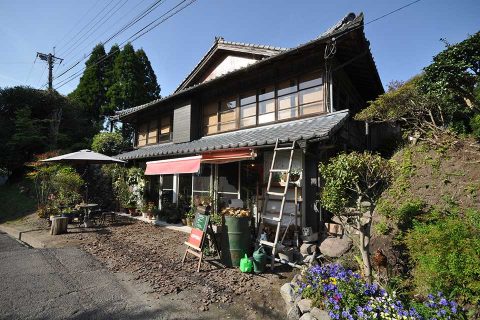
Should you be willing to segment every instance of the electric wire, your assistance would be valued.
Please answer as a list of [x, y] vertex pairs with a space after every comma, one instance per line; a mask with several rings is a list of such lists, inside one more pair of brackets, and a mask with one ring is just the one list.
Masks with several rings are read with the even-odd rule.
[[93, 4], [81, 17], [69, 30], [69, 31], [64, 34], [64, 35], [60, 40], [56, 41], [56, 45], [53, 47], [57, 47], [57, 45], [63, 41], [67, 36], [73, 32], [75, 28], [79, 25], [90, 12], [99, 2], [100, 1], [94, 1]]
[[[117, 36], [126, 31], [131, 27], [140, 21], [166, 1], [164, 0], [156, 0], [154, 4], [150, 5], [147, 9], [144, 9], [141, 13], [136, 16], [129, 22], [125, 25], [118, 31], [114, 34], [110, 36], [106, 41], [100, 42], [104, 45], [113, 39]], [[67, 73], [74, 68], [83, 61], [91, 56], [92, 52], [91, 51], [88, 55], [86, 54], [81, 58], [72, 64], [68, 66], [66, 70], [59, 75], [54, 78], [57, 79], [61, 77]]]
[[[86, 46], [81, 49], [78, 54], [74, 55], [70, 60], [77, 60], [80, 56], [80, 60], [79, 62], [75, 62], [69, 65], [67, 68], [78, 65], [78, 63], [88, 58], [91, 54], [91, 51], [89, 55], [83, 51], [92, 47], [92, 46], [97, 40], [93, 41], [89, 42]], [[110, 26], [110, 29], [117, 25], [119, 21], [123, 21], [126, 16], [139, 7], [142, 3], [146, 1], [147, 0], [142, 0], [138, 2], [132, 8], [125, 13]], [[56, 71], [59, 72], [63, 68], [60, 68]], [[107, 42], [103, 41], [105, 42], [99, 42], [103, 44]]]
[[96, 65], [102, 62], [109, 57], [119, 51], [123, 48], [125, 44], [133, 42], [157, 27], [192, 4], [198, 0], [190, 0], [187, 4], [182, 7], [179, 7], [188, 0], [183, 0], [175, 6], [169, 10], [161, 16], [150, 23], [135, 33], [126, 40], [119, 45], [119, 49], [106, 55], [93, 64], [78, 71], [72, 75], [65, 79], [60, 82], [56, 87], [58, 89], [70, 82], [81, 75], [85, 69]]
[[[110, 0], [99, 12], [76, 33], [64, 46], [65, 47], [69, 46], [68, 47], [68, 49], [72, 46], [69, 44], [73, 42], [71, 41], [76, 41], [72, 43], [76, 44], [78, 41], [79, 40], [75, 40], [79, 35], [83, 36], [82, 33], [85, 29], [97, 19], [110, 5], [114, 0]], [[63, 52], [66, 51], [66, 50], [62, 48], [62, 50], [60, 50], [62, 53], [58, 55], [63, 55]]]
[[126, 4], [128, 0], [124, 0], [123, 2], [119, 2], [114, 5], [109, 11], [107, 11], [105, 15], [91, 27], [83, 37], [78, 40], [77, 44], [66, 50], [67, 51], [61, 55], [66, 56], [67, 56], [87, 40], [102, 26], [112, 18], [115, 14], [119, 10]]
[[38, 57], [38, 54], [35, 58], [33, 63], [28, 73], [26, 80], [25, 79], [25, 84], [28, 84], [28, 79], [29, 81], [30, 76], [35, 65], [36, 61]]
[[422, 0], [415, 0], [404, 5], [391, 11], [386, 13], [381, 16], [364, 23], [364, 25], [360, 25], [336, 36], [334, 40], [337, 40], [347, 34], [372, 23], [380, 20], [388, 16], [400, 11], [417, 3], [421, 1]]

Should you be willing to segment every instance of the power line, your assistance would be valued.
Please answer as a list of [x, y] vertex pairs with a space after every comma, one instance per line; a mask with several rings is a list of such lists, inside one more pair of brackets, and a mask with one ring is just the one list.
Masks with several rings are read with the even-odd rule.
[[75, 24], [71, 27], [67, 33], [65, 33], [63, 37], [58, 41], [56, 41], [56, 43], [55, 47], [57, 47], [59, 43], [61, 43], [70, 33], [74, 31], [74, 30], [84, 19], [93, 8], [99, 3], [98, 1], [94, 1], [93, 6], [90, 7]]
[[28, 73], [27, 77], [25, 81], [25, 84], [27, 84], [34, 66], [38, 56], [36, 56], [32, 65]]
[[[80, 70], [67, 78], [60, 82], [56, 89], [60, 88], [74, 79], [81, 75], [85, 69], [96, 65], [102, 62], [109, 57], [119, 51], [124, 47], [124, 44], [133, 42], [139, 38], [157, 27], [195, 2], [198, 0], [192, 0], [188, 3], [182, 7], [178, 8], [180, 6], [188, 0], [184, 0], [169, 10], [161, 16], [153, 21], [143, 28], [138, 31], [126, 40], [119, 45], [119, 49], [106, 55], [93, 64]], [[152, 26], [152, 24], [158, 21], [159, 22]], [[170, 15], [169, 13], [173, 11]], [[166, 17], [162, 19], [162, 17]], [[150, 28], [147, 27], [151, 26]], [[148, 28], [147, 30], [144, 29]]]
[[356, 27], [346, 31], [335, 37], [335, 40], [337, 40], [343, 36], [353, 31], [363, 27], [372, 23], [380, 20], [386, 17], [402, 10], [412, 5], [421, 1], [422, 0], [415, 0], [405, 5], [391, 11], [382, 15], [383, 16], [378, 17], [367, 22], [363, 25], [360, 25]]
[[[44, 74], [47, 67], [46, 65], [45, 65], [42, 71], [39, 81], [37, 82], [37, 86], [40, 86], [41, 81], [43, 77], [43, 73]], [[42, 85], [40, 88], [43, 87]]]
[[[141, 0], [135, 4], [133, 8], [132, 8], [121, 16], [120, 18], [116, 20], [110, 28], [110, 29], [118, 23], [119, 21], [123, 21], [125, 17], [138, 7], [144, 2], [147, 0]], [[70, 60], [74, 60], [83, 55], [83, 57], [81, 57], [79, 62], [74, 63], [68, 66], [69, 67], [73, 65], [78, 65], [78, 63], [88, 58], [91, 54], [91, 51], [90, 54], [84, 53], [80, 53], [73, 56]], [[89, 44], [80, 50], [81, 51], [82, 51], [88, 48], [89, 49], [91, 48], [96, 40], [93, 41], [88, 43]], [[58, 73], [60, 70], [59, 68]], [[105, 43], [104, 41], [103, 44]]]
[[[78, 39], [78, 41], [67, 49], [66, 48], [65, 52], [62, 54], [66, 56], [76, 49], [76, 47], [77, 47], [83, 43], [111, 18], [112, 18], [114, 14], [126, 4], [128, 0], [124, 0], [123, 3], [118, 2], [108, 11], [93, 25], [90, 28], [82, 37]], [[116, 10], [112, 13], [110, 13], [114, 10]], [[118, 7], [117, 9], [117, 5], [119, 5]]]
[[[100, 12], [99, 12], [86, 24], [66, 43], [64, 47], [65, 47], [68, 45], [77, 38], [77, 36], [81, 34], [88, 26], [96, 20], [99, 15], [103, 13], [104, 10], [108, 8], [108, 6], [115, 0], [110, 0], [103, 8]], [[79, 40], [77, 40], [73, 43], [75, 43]]]
[[[145, 9], [139, 14], [133, 18], [130, 22], [125, 25], [118, 31], [114, 34], [110, 36], [107, 40], [103, 41], [102, 44], [105, 44], [120, 34], [126, 31], [131, 27], [137, 23], [148, 15], [161, 5], [161, 4], [165, 2], [165, 0], [156, 0], [154, 4], [150, 5], [147, 9]], [[56, 79], [60, 78], [74, 68], [81, 62], [91, 56], [92, 52], [91, 52], [87, 55], [86, 55], [68, 67], [68, 69], [62, 72], [60, 75], [56, 76]]]

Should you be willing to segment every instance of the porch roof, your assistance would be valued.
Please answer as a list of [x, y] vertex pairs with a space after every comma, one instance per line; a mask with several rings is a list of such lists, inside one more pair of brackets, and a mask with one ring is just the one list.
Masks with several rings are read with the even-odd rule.
[[216, 150], [265, 146], [275, 144], [276, 140], [280, 138], [280, 142], [290, 142], [294, 140], [306, 140], [315, 138], [326, 139], [336, 132], [342, 125], [348, 116], [348, 109], [336, 112], [308, 118], [247, 129], [206, 136], [199, 139], [183, 143], [164, 143], [144, 147], [128, 152], [117, 155], [116, 158], [124, 160], [145, 159], [163, 157], [183, 154], [195, 154]]

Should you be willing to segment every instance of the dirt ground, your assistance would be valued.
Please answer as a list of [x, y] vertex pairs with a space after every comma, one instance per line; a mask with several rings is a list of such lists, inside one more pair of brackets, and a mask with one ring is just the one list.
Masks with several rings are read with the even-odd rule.
[[[252, 319], [279, 319], [285, 317], [285, 306], [279, 292], [280, 286], [292, 278], [293, 272], [289, 266], [278, 266], [273, 274], [269, 272], [258, 275], [241, 273], [238, 268], [224, 268], [214, 261], [214, 257], [210, 257], [202, 264], [200, 273], [196, 273], [197, 258], [189, 255], [185, 264], [180, 263], [185, 250], [183, 243], [188, 237], [187, 233], [172, 230], [125, 218], [120, 221], [100, 227], [88, 229], [80, 228], [69, 228], [69, 234], [52, 237], [45, 236], [44, 239], [52, 239], [48, 246], [77, 246], [90, 253], [114, 273], [129, 274], [131, 278], [144, 288], [152, 299], [170, 300], [175, 304], [189, 304], [193, 312], [197, 312], [207, 318], [214, 314], [216, 309], [224, 311], [233, 318]], [[22, 222], [23, 227], [28, 226], [37, 230], [42, 229], [46, 231], [46, 224], [31, 216]]]

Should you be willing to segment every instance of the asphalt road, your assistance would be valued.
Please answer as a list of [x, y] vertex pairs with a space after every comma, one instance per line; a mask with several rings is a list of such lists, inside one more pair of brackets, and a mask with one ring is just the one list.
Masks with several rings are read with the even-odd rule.
[[108, 271], [90, 255], [76, 248], [40, 249], [29, 248], [11, 238], [6, 234], [0, 232], [0, 319], [163, 319], [166, 313], [171, 314], [173, 310], [156, 310], [145, 303], [126, 282], [121, 281], [118, 277]]

